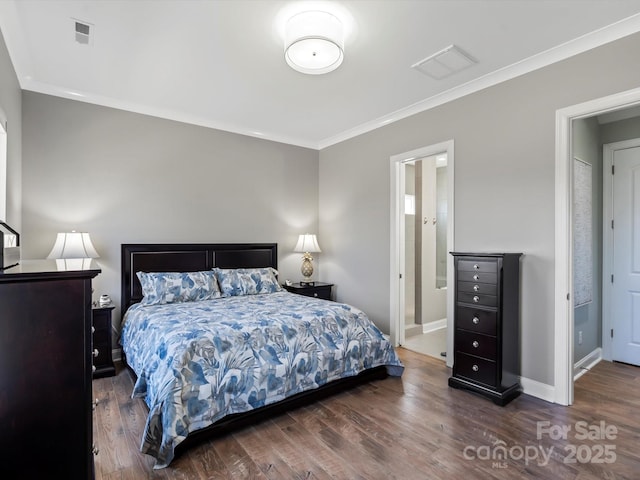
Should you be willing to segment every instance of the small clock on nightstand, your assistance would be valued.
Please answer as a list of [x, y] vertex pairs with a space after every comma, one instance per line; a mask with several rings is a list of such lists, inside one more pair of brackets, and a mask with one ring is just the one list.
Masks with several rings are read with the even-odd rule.
[[290, 285], [284, 284], [283, 288], [292, 293], [328, 300], [331, 300], [331, 296], [333, 284], [315, 281], [313, 285], [303, 285], [300, 283], [293, 283]]
[[92, 309], [93, 327], [93, 344], [92, 348], [94, 369], [93, 374], [93, 378], [100, 378], [115, 375], [115, 368], [112, 357], [112, 312], [115, 307], [112, 303], [104, 305], [94, 305]]

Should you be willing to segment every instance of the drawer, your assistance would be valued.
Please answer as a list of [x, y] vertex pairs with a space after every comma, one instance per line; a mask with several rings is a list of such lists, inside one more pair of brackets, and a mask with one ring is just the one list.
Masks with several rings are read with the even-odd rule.
[[[101, 366], [107, 363], [111, 362], [111, 353], [107, 345], [94, 345], [92, 351], [93, 363], [96, 367]], [[94, 354], [97, 349], [99, 355], [95, 356]]]
[[491, 360], [496, 360], [497, 356], [497, 341], [496, 337], [459, 329], [456, 329], [455, 334], [455, 350], [485, 358]]
[[497, 311], [478, 309], [470, 307], [457, 306], [455, 314], [455, 327], [475, 332], [491, 335], [497, 335]]
[[458, 302], [460, 302], [485, 306], [493, 307], [497, 306], [497, 296], [493, 295], [489, 295], [469, 292], [457, 292], [456, 296]]
[[457, 285], [458, 285], [458, 292], [470, 292], [483, 294], [497, 296], [497, 284], [491, 284], [468, 282], [464, 282], [460, 281]]
[[475, 271], [457, 271], [457, 277], [458, 281], [465, 282], [486, 283], [497, 284], [497, 273], [490, 273]]
[[111, 327], [111, 312], [108, 310], [94, 309], [92, 315], [92, 320], [93, 326], [97, 332], [97, 330], [109, 330]]
[[495, 387], [497, 375], [496, 368], [496, 362], [477, 357], [460, 352], [455, 352], [454, 367], [455, 375], [467, 378], [472, 381], [482, 383], [489, 386]]
[[466, 260], [459, 260], [457, 265], [458, 271], [471, 271], [489, 273], [497, 273], [497, 261], [478, 260], [474, 260], [468, 259]]
[[93, 344], [96, 345], [105, 345], [109, 343], [110, 339], [109, 337], [110, 333], [109, 331], [105, 329], [100, 329], [102, 330], [96, 330], [93, 335]]
[[303, 289], [297, 292], [303, 295], [327, 300], [331, 300], [331, 286], [315, 286], [317, 287]]

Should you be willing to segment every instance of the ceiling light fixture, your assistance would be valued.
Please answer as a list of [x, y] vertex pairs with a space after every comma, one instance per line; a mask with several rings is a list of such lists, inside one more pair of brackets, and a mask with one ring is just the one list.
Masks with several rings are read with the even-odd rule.
[[334, 15], [327, 12], [314, 10], [302, 12], [293, 16], [287, 21], [285, 29], [285, 60], [294, 70], [307, 74], [321, 74], [328, 73], [336, 69], [342, 63], [344, 56], [344, 31], [342, 22]]

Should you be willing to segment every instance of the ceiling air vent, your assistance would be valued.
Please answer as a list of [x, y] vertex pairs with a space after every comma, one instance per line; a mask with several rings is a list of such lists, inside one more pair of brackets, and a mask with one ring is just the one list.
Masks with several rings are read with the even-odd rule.
[[86, 22], [80, 21], [72, 18], [75, 26], [75, 41], [80, 44], [85, 45], [90, 45], [92, 42], [91, 32], [92, 34], [93, 25]]
[[443, 79], [475, 64], [475, 60], [454, 45], [450, 45], [436, 53], [414, 64], [411, 67], [432, 78], [438, 80]]

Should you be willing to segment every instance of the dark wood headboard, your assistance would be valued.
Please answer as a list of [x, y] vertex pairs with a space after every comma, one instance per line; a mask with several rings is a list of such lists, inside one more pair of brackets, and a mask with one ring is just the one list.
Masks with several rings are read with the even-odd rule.
[[138, 302], [143, 298], [140, 283], [136, 275], [137, 271], [152, 272], [188, 272], [209, 270], [214, 267], [223, 268], [247, 268], [270, 267], [277, 268], [277, 243], [224, 243], [220, 244], [121, 244], [121, 315], [133, 304]]

